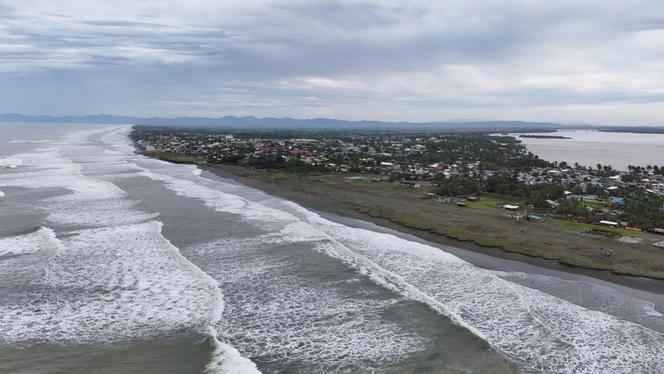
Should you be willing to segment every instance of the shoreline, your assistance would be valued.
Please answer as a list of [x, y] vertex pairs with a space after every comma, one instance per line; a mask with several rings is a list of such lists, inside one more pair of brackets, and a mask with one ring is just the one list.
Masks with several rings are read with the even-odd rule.
[[383, 218], [368, 215], [326, 199], [299, 191], [295, 191], [279, 185], [262, 181], [219, 167], [207, 165], [197, 165], [201, 169], [219, 177], [233, 180], [238, 183], [256, 189], [273, 196], [294, 202], [323, 215], [332, 215], [345, 219], [365, 222], [398, 233], [419, 239], [430, 244], [434, 244], [442, 250], [440, 246], [452, 249], [453, 254], [458, 255], [459, 250], [487, 256], [501, 260], [514, 261], [527, 265], [580, 276], [593, 278], [602, 281], [658, 295], [664, 295], [664, 280], [659, 278], [627, 274], [623, 274], [609, 270], [595, 269], [567, 264], [559, 260], [507, 250], [498, 246], [483, 246], [470, 241], [461, 240], [426, 231], [408, 227]]
[[[232, 180], [240, 184], [256, 189], [273, 196], [292, 201], [308, 209], [313, 210], [318, 213], [335, 215], [344, 219], [366, 222], [388, 230], [425, 241], [451, 253], [459, 250], [490, 257], [498, 260], [513, 261], [551, 271], [585, 277], [660, 296], [664, 296], [664, 279], [659, 277], [626, 273], [609, 269], [588, 267], [580, 265], [570, 264], [560, 259], [524, 253], [516, 250], [511, 250], [498, 246], [477, 244], [472, 240], [465, 240], [426, 230], [410, 227], [403, 224], [355, 210], [351, 207], [343, 205], [328, 198], [298, 190], [252, 177], [249, 170], [239, 167], [229, 165], [217, 164], [213, 165], [197, 162], [191, 159], [179, 159], [175, 160], [136, 150], [145, 156], [176, 164], [192, 164], [197, 166], [202, 170], [218, 177]], [[660, 304], [664, 309], [664, 297]], [[494, 268], [483, 266], [491, 270], [499, 270]]]

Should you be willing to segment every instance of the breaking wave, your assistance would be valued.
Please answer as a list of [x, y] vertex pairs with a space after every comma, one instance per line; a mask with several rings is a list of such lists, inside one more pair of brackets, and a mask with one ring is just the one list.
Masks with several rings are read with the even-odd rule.
[[[22, 346], [45, 342], [56, 343], [89, 343], [121, 341], [162, 335], [180, 331], [193, 331], [208, 335], [212, 326], [218, 323], [223, 311], [223, 299], [218, 283], [185, 258], [162, 234], [162, 223], [154, 219], [160, 214], [140, 209], [137, 202], [111, 181], [113, 174], [131, 174], [137, 171], [125, 160], [133, 155], [110, 150], [99, 152], [90, 139], [99, 136], [115, 136], [126, 133], [127, 127], [72, 133], [62, 141], [49, 143], [49, 147], [3, 159], [0, 167], [22, 166], [15, 172], [0, 174], [0, 185], [30, 189], [51, 188], [66, 190], [64, 194], [42, 199], [36, 206], [48, 213], [47, 222], [54, 228], [42, 227], [31, 233], [0, 238], [0, 269], [2, 273], [3, 299], [0, 303], [0, 343]], [[230, 346], [216, 344], [215, 359], [223, 364], [217, 372], [234, 372], [233, 366], [243, 360]], [[230, 359], [220, 359], [225, 354]]]

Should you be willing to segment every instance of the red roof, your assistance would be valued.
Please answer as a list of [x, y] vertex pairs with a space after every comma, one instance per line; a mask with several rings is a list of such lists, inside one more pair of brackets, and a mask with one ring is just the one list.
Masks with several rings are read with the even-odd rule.
[[292, 149], [288, 151], [292, 154], [294, 155], [298, 155], [300, 154], [304, 155], [308, 155], [312, 153], [308, 150], [300, 149]]
[[261, 146], [260, 148], [259, 146], [259, 151], [264, 153], [277, 152], [284, 151], [285, 149], [285, 147], [281, 146], [276, 146], [272, 147], [268, 146]]

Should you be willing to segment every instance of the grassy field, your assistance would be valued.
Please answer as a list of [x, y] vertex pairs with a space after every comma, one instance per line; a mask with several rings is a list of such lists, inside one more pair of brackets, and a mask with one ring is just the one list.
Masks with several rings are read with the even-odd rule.
[[[510, 252], [557, 260], [564, 264], [586, 268], [608, 270], [621, 274], [638, 275], [664, 279], [664, 249], [653, 247], [652, 243], [663, 238], [646, 233], [550, 218], [543, 223], [520, 221], [503, 216], [506, 212], [499, 207], [506, 203], [520, 203], [519, 199], [497, 195], [482, 196], [478, 202], [466, 202], [466, 207], [459, 207], [453, 202], [442, 202], [426, 197], [431, 188], [424, 185], [418, 189], [401, 185], [396, 182], [373, 182], [367, 179], [350, 181], [340, 175], [294, 175], [276, 171], [254, 170], [224, 166], [214, 166], [244, 178], [249, 178], [276, 185], [325, 200], [373, 217], [384, 219], [408, 228], [426, 231], [454, 239], [472, 242], [482, 246], [497, 247]], [[617, 240], [621, 235], [642, 239], [641, 243], [625, 243]]]
[[161, 151], [156, 151], [152, 152], [144, 152], [145, 155], [167, 161], [175, 163], [196, 164], [201, 164], [206, 162], [205, 160], [199, 157], [192, 156], [181, 154], [169, 152]]

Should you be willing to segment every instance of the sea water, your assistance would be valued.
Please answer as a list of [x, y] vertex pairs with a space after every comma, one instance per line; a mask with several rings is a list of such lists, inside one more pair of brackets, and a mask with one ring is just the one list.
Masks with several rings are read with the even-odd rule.
[[0, 263], [0, 372], [35, 373], [317, 373], [351, 372], [420, 373], [514, 373], [651, 373], [664, 371], [664, 317], [653, 302], [627, 294], [617, 286], [530, 272], [483, 268], [435, 246], [381, 230], [347, 224], [226, 179], [212, 176], [191, 165], [175, 165], [134, 154], [128, 138], [129, 126], [0, 125]]
[[566, 162], [571, 166], [577, 163], [583, 166], [595, 168], [597, 164], [609, 165], [618, 170], [627, 171], [629, 165], [640, 166], [655, 165], [660, 166], [664, 165], [664, 134], [652, 134], [621, 132], [605, 132], [594, 130], [559, 130], [552, 133], [546, 133], [542, 135], [560, 136], [565, 138], [536, 138], [530, 137], [522, 138], [517, 134], [509, 134], [516, 137], [526, 145], [527, 149], [545, 160], [550, 161]]

